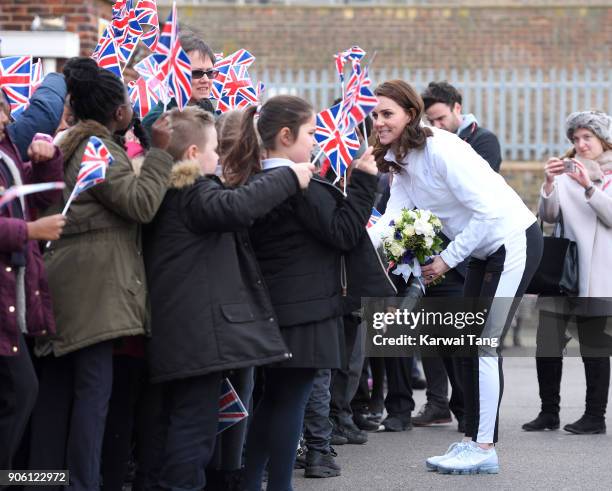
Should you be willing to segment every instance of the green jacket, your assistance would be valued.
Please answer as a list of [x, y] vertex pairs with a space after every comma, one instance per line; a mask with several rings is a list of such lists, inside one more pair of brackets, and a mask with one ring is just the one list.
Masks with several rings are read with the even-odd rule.
[[115, 160], [107, 171], [105, 181], [82, 193], [74, 200], [67, 214], [67, 223], [61, 238], [44, 254], [58, 333], [50, 340], [54, 355], [59, 356], [110, 339], [145, 333], [147, 291], [140, 239], [140, 224], [153, 220], [167, 190], [172, 163], [172, 157], [163, 150], [153, 149], [146, 156], [139, 175], [135, 175], [131, 163], [122, 147], [113, 141], [109, 132], [105, 127], [93, 121], [82, 121], [72, 128], [60, 144], [65, 156], [65, 176], [66, 186], [63, 197], [64, 204], [72, 191], [87, 142], [91, 135], [100, 137]]
[[[157, 105], [152, 108], [142, 120], [142, 125], [150, 135], [151, 134], [152, 126], [159, 118], [164, 112], [164, 103], [160, 101]], [[176, 99], [172, 98], [168, 103], [166, 110], [169, 111], [177, 107]]]

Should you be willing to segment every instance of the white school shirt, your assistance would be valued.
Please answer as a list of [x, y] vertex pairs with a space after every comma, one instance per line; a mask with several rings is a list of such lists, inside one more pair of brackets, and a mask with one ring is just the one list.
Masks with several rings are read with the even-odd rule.
[[[403, 170], [394, 176], [385, 213], [368, 231], [376, 248], [380, 245], [381, 235], [391, 220], [400, 215], [402, 208], [410, 209], [415, 208], [431, 210], [443, 223], [443, 232], [451, 241], [447, 248], [440, 254], [445, 263], [452, 268], [471, 255], [479, 259], [485, 259], [499, 248], [513, 234], [521, 233], [537, 220], [512, 188], [507, 184], [502, 176], [492, 170], [487, 162], [474, 151], [470, 145], [448, 131], [431, 128], [434, 136], [427, 138], [426, 144], [422, 149], [410, 151], [400, 164]], [[396, 162], [394, 152], [389, 150], [384, 159]]]
[[279, 167], [285, 167], [294, 165], [294, 162], [285, 158], [281, 158], [276, 157], [272, 158], [265, 159], [261, 161], [262, 168], [264, 171], [267, 170]]

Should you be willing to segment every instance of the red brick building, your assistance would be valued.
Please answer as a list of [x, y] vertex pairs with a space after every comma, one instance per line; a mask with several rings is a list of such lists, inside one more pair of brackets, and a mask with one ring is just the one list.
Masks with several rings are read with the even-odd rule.
[[[85, 55], [91, 54], [98, 40], [98, 27], [99, 19], [110, 20], [112, 0], [0, 0], [0, 38], [4, 37], [2, 31], [30, 31], [34, 18], [37, 14], [42, 18], [64, 18], [66, 31], [78, 33], [80, 41], [80, 54]], [[37, 31], [38, 35], [32, 39], [42, 39], [44, 31]]]

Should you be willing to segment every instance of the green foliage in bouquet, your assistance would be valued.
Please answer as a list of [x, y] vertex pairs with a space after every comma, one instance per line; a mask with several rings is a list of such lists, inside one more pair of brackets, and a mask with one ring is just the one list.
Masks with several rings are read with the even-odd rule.
[[404, 208], [401, 212], [400, 216], [390, 222], [387, 228], [382, 235], [383, 248], [388, 260], [396, 264], [405, 264], [412, 263], [415, 257], [420, 264], [424, 264], [428, 257], [441, 253], [443, 241], [437, 234], [442, 230], [442, 224], [438, 217], [433, 214], [428, 210], [417, 209], [413, 210], [408, 210]]

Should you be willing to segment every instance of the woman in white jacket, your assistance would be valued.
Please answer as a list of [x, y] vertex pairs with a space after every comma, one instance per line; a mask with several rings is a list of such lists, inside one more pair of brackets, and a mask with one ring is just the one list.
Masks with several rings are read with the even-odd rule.
[[[449, 132], [422, 126], [423, 101], [411, 86], [399, 79], [383, 83], [374, 91], [380, 101], [373, 112], [377, 142], [375, 154], [381, 172], [393, 172], [393, 179], [386, 211], [375, 226], [369, 229], [373, 242], [378, 246], [383, 231], [402, 209], [428, 209], [441, 219], [444, 233], [452, 242], [422, 270], [425, 283], [430, 283], [470, 256], [464, 290], [465, 297], [489, 299], [487, 306], [488, 317], [481, 336], [499, 339], [511, 320], [518, 303], [512, 299], [521, 297], [540, 261], [542, 249], [542, 236], [534, 216], [500, 175], [491, 170], [488, 164], [468, 144]], [[494, 445], [497, 441], [498, 411], [503, 389], [503, 377], [500, 353], [496, 350], [481, 351], [473, 348], [473, 357], [462, 359], [462, 378], [465, 394], [465, 439], [450, 446], [446, 454], [426, 459], [428, 469], [455, 474], [496, 473], [500, 470]]]
[[[612, 117], [602, 112], [586, 111], [573, 113], [566, 120], [566, 134], [573, 146], [564, 159], [552, 158], [545, 164], [545, 180], [540, 193], [539, 212], [544, 221], [555, 224], [562, 214], [565, 236], [577, 242], [579, 274], [579, 297], [588, 297], [574, 308], [581, 353], [583, 358], [587, 387], [585, 413], [578, 421], [564, 426], [565, 431], [577, 434], [606, 433], [605, 416], [610, 378], [610, 352], [612, 348], [612, 338], [604, 332], [608, 319], [612, 314], [612, 278], [609, 273], [612, 268], [612, 146]], [[547, 312], [543, 304], [540, 314], [537, 341], [536, 362], [540, 395], [542, 403], [540, 415], [522, 426], [525, 431], [534, 431], [559, 428], [560, 388], [562, 369], [562, 353], [565, 342], [565, 332], [570, 316], [559, 312]], [[572, 173], [567, 164], [576, 166]]]

